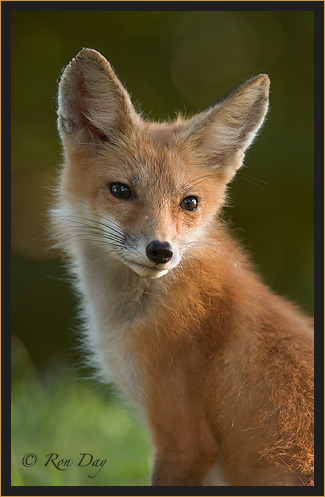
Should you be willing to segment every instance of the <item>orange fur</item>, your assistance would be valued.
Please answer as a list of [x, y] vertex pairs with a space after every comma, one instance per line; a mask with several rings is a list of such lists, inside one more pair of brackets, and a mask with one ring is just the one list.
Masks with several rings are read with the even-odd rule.
[[[151, 433], [155, 452], [152, 485], [205, 485], [214, 466], [220, 465], [226, 485], [313, 485], [313, 322], [285, 300], [275, 295], [261, 282], [244, 255], [217, 217], [225, 199], [227, 184], [241, 164], [245, 152], [262, 122], [267, 109], [268, 79], [264, 74], [245, 84], [224, 102], [188, 120], [179, 117], [175, 123], [147, 123], [135, 113], [126, 91], [105, 59], [95, 51], [84, 49], [67, 68], [60, 83], [59, 126], [66, 154], [53, 221], [61, 244], [72, 259], [89, 322], [90, 344], [102, 369], [108, 368], [114, 381], [143, 411]], [[147, 260], [143, 248], [151, 239], [170, 243], [175, 253], [168, 264], [153, 264]], [[125, 183], [135, 193], [129, 201], [114, 197], [107, 185]], [[198, 199], [198, 210], [186, 211], [180, 207], [183, 199], [195, 195]]]
[[192, 262], [185, 273], [176, 275], [169, 296], [164, 296], [164, 306], [153, 315], [145, 328], [141, 327], [129, 337], [145, 382], [148, 401], [147, 408], [156, 448], [170, 461], [185, 461], [187, 472], [182, 484], [200, 485], [210, 468], [220, 455], [227, 482], [231, 485], [291, 485], [310, 484], [313, 478], [313, 393], [311, 320], [300, 315], [293, 306], [270, 293], [245, 266], [238, 265], [238, 254], [225, 246], [222, 254], [210, 249], [205, 259]]

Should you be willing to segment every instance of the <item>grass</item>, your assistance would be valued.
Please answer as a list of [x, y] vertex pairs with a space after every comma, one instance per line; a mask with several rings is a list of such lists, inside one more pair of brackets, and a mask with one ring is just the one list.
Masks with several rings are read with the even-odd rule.
[[[97, 387], [88, 381], [80, 379], [68, 368], [64, 366], [47, 369], [44, 375], [37, 374], [21, 342], [15, 341], [13, 348], [15, 359], [12, 387], [12, 485], [21, 486], [39, 485], [52, 486], [66, 485], [71, 486], [124, 485], [128, 486], [149, 485], [151, 454], [147, 436], [142, 425], [134, 412], [125, 407], [102, 387]], [[97, 461], [98, 467], [90, 465], [83, 467], [78, 464], [84, 452], [93, 456], [92, 464]], [[30, 467], [24, 466], [22, 461], [25, 455], [33, 453], [37, 456], [36, 464]], [[58, 454], [55, 464], [62, 460], [58, 470], [51, 461], [46, 465], [50, 453]], [[85, 464], [90, 462], [91, 456], [87, 455], [84, 459]], [[72, 464], [68, 467], [63, 464], [68, 459]], [[33, 461], [33, 455], [27, 459], [28, 464]], [[108, 461], [101, 467], [99, 463], [105, 459]], [[16, 369], [23, 370], [23, 375]]]

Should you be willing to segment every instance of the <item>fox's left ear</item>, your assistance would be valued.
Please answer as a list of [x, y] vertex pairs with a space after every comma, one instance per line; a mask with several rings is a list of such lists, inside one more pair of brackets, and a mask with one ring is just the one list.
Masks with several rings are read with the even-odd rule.
[[252, 142], [258, 130], [262, 124], [268, 108], [268, 98], [270, 82], [267, 75], [261, 74], [245, 83], [221, 103], [195, 116], [184, 124], [181, 135], [191, 143], [203, 164], [213, 166], [219, 171], [224, 171], [230, 179], [241, 165], [246, 150]]

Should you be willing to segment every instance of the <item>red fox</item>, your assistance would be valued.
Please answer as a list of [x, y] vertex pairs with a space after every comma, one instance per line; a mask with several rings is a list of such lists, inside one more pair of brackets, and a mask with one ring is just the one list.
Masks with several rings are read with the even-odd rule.
[[127, 93], [107, 60], [95, 50], [83, 49], [64, 70], [59, 86], [58, 126], [64, 148], [65, 162], [61, 171], [52, 221], [59, 244], [69, 257], [83, 304], [86, 327], [85, 339], [95, 363], [106, 380], [115, 384], [141, 412], [148, 426], [154, 449], [154, 459], [151, 482], [153, 486], [196, 486], [213, 485], [234, 486], [313, 485], [313, 320], [303, 315], [290, 303], [271, 292], [262, 282], [221, 221], [219, 215], [226, 197], [226, 187], [242, 163], [245, 153], [263, 122], [268, 107], [269, 77], [261, 74], [249, 80], [223, 101], [188, 119], [180, 116], [173, 122], [156, 123], [145, 120], [136, 112]]

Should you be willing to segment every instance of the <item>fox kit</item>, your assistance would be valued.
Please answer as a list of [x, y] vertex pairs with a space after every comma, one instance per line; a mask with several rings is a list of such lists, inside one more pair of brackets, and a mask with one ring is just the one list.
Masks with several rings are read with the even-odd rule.
[[106, 380], [114, 383], [142, 413], [150, 432], [154, 448], [152, 486], [223, 485], [313, 485], [313, 322], [285, 300], [273, 294], [260, 280], [219, 219], [228, 184], [242, 163], [244, 154], [263, 122], [268, 106], [269, 78], [264, 73], [249, 80], [222, 102], [189, 119], [179, 117], [173, 122], [156, 123], [143, 120], [133, 107], [129, 96], [106, 59], [93, 49], [83, 49], [63, 71], [59, 87], [58, 125], [65, 156], [52, 221], [59, 244], [68, 255], [82, 299], [86, 324], [85, 339], [95, 363]]

